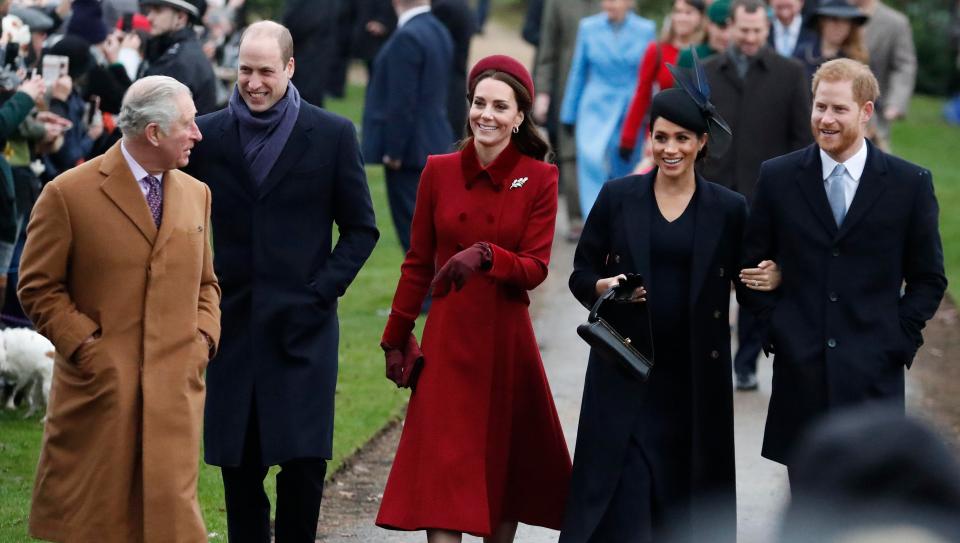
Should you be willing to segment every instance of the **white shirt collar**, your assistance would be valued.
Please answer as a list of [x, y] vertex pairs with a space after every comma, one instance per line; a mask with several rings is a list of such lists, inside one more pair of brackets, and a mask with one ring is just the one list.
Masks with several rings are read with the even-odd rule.
[[781, 32], [786, 31], [788, 35], [793, 36], [800, 33], [800, 27], [803, 23], [803, 16], [802, 18], [798, 12], [793, 18], [789, 25], [784, 25], [780, 20], [775, 17], [773, 19], [773, 25], [777, 30], [777, 32]]
[[[122, 155], [123, 155], [135, 179], [139, 184], [146, 176], [150, 175], [133, 157], [127, 150], [123, 141], [121, 140], [120, 146]], [[163, 177], [163, 172], [155, 176], [162, 182]]]
[[[855, 181], [859, 182], [865, 168], [867, 158], [868, 148], [866, 141], [862, 139], [860, 148], [856, 153], [843, 163], [849, 176]], [[820, 153], [822, 164], [823, 179], [826, 180], [838, 163], [837, 161], [832, 158], [821, 148]]]
[[397, 28], [401, 28], [414, 17], [421, 14], [430, 12], [432, 8], [428, 5], [424, 6], [420, 6], [409, 9], [402, 14], [398, 17]]
[[[775, 17], [773, 18], [774, 36], [775, 46], [782, 55], [792, 55], [793, 51], [796, 47], [802, 23], [802, 16], [797, 13], [789, 25], [783, 25], [781, 21]], [[787, 49], [791, 50], [787, 53], [783, 52]]]

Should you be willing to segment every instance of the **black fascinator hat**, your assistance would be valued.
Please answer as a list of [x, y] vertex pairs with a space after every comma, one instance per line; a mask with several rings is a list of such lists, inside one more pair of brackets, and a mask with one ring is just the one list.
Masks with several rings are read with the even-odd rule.
[[651, 104], [650, 123], [651, 131], [656, 117], [662, 117], [699, 134], [708, 133], [708, 148], [709, 155], [716, 158], [724, 154], [729, 147], [733, 132], [710, 101], [710, 89], [707, 79], [695, 50], [692, 50], [693, 58], [692, 78], [682, 69], [667, 62], [667, 67], [675, 79], [677, 87], [662, 91], [655, 96]]

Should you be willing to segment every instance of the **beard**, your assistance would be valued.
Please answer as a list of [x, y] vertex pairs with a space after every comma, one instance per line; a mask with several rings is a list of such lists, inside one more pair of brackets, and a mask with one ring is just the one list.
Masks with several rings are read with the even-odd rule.
[[834, 155], [842, 155], [844, 151], [854, 146], [864, 136], [859, 126], [839, 125], [836, 127], [837, 133], [830, 136], [826, 136], [820, 132], [821, 128], [818, 124], [812, 124], [811, 129], [814, 138], [819, 147], [829, 154]]

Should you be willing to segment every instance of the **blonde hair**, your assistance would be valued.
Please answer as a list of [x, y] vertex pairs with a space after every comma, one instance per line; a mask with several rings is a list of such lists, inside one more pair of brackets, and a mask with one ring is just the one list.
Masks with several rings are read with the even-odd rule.
[[854, 100], [861, 106], [867, 102], [876, 102], [880, 95], [879, 85], [875, 76], [866, 64], [852, 59], [842, 58], [826, 62], [820, 66], [813, 76], [812, 85], [812, 92], [815, 96], [820, 81], [836, 82], [841, 81], [851, 81]]

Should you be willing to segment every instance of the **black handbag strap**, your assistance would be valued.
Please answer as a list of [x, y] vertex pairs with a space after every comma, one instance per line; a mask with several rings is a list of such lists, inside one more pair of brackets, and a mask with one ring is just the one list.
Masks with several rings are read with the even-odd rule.
[[598, 312], [602, 304], [606, 301], [612, 298], [615, 294], [615, 288], [611, 287], [600, 296], [593, 305], [589, 314], [588, 318], [588, 322], [592, 323], [598, 321]]
[[[592, 323], [599, 320], [598, 312], [603, 303], [611, 299], [615, 296], [615, 287], [611, 287], [600, 296], [595, 302], [592, 307], [588, 317], [588, 322]], [[655, 360], [654, 345], [652, 334], [652, 321], [650, 317], [649, 307], [645, 312], [648, 331], [648, 336], [651, 354], [650, 359], [651, 363]]]

